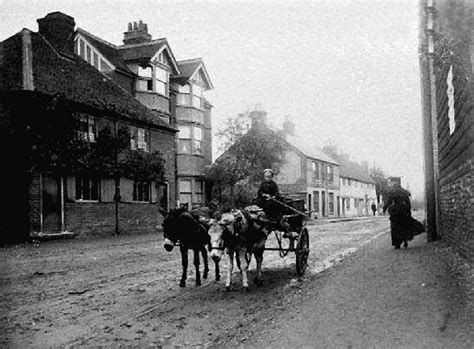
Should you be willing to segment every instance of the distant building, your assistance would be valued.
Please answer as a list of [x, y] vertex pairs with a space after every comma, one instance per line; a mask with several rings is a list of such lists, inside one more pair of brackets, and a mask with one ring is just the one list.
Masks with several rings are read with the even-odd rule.
[[441, 237], [456, 248], [458, 252], [472, 260], [473, 256], [474, 236], [473, 232], [474, 220], [472, 205], [473, 200], [474, 154], [473, 129], [474, 115], [474, 2], [467, 0], [420, 0], [420, 15], [420, 66], [421, 70], [425, 167], [425, 193], [427, 204], [427, 230], [429, 242]]
[[370, 177], [368, 169], [367, 162], [362, 165], [350, 160], [348, 155], [344, 154], [338, 154], [335, 146], [327, 146], [322, 149], [338, 162], [340, 167], [340, 198], [338, 204], [340, 208], [340, 216], [359, 216], [372, 215], [371, 206], [373, 203], [377, 204], [377, 200], [375, 186], [375, 181]]
[[313, 217], [335, 217], [341, 215], [340, 198], [340, 190], [339, 186], [340, 170], [339, 163], [317, 147], [307, 145], [296, 137], [293, 133], [294, 125], [287, 119], [283, 126], [284, 126], [285, 137], [287, 144], [285, 155], [285, 162], [281, 167], [275, 181], [279, 184], [281, 192], [285, 195], [306, 199], [305, 200], [307, 210], [311, 211]]

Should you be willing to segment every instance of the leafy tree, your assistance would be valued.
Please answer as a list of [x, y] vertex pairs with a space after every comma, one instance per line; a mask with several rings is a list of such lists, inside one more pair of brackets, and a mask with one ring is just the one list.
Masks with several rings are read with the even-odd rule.
[[271, 129], [263, 123], [252, 120], [251, 113], [242, 113], [227, 120], [224, 128], [216, 134], [223, 140], [225, 152], [207, 171], [207, 178], [213, 185], [214, 196], [225, 204], [243, 206], [251, 203], [262, 177], [263, 169], [272, 168], [276, 173], [283, 162], [285, 143], [282, 133]]
[[370, 171], [370, 176], [374, 179], [376, 183], [375, 187], [376, 189], [377, 203], [380, 204], [381, 202], [381, 197], [382, 197], [386, 196], [389, 187], [388, 186], [388, 178], [384, 173], [382, 169], [374, 167]]

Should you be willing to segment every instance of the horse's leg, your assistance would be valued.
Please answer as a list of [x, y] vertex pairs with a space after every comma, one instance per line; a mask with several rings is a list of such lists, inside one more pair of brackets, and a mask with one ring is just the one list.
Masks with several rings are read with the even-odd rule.
[[188, 251], [186, 247], [182, 246], [180, 246], [180, 250], [182, 259], [182, 276], [179, 285], [181, 287], [185, 287], [186, 285], [187, 272], [188, 262]]
[[229, 251], [227, 254], [228, 258], [227, 269], [226, 281], [225, 286], [227, 291], [230, 291], [231, 280], [233, 269], [233, 259], [234, 253], [233, 251]]
[[263, 251], [258, 250], [254, 252], [254, 254], [256, 262], [256, 274], [257, 274], [254, 281], [257, 285], [262, 285], [263, 283], [262, 272], [263, 252]]
[[220, 272], [219, 261], [214, 260], [215, 266], [215, 280], [218, 281], [220, 280]]
[[241, 261], [241, 269], [242, 275], [243, 287], [245, 291], [248, 291], [248, 276], [247, 278], [248, 265], [246, 257], [246, 249], [240, 249], [238, 252], [238, 254], [237, 259]]
[[196, 286], [200, 286], [201, 284], [201, 278], [199, 269], [200, 261], [200, 248], [197, 248], [193, 250], [194, 254], [194, 263], [196, 275]]
[[203, 259], [204, 267], [203, 278], [206, 279], [207, 279], [209, 270], [208, 261], [208, 256], [207, 251], [205, 246], [202, 246], [201, 248], [201, 252]]

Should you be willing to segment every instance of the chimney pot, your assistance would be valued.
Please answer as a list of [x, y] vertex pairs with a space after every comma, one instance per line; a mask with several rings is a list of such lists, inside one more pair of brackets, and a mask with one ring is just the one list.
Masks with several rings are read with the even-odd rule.
[[132, 31], [132, 24], [130, 21], [128, 24], [128, 32]]

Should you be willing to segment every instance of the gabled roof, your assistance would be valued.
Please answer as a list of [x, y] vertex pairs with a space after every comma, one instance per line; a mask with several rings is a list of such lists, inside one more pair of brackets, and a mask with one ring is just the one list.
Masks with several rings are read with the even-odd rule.
[[[7, 90], [18, 90], [27, 89], [51, 95], [61, 94], [68, 100], [91, 106], [100, 110], [116, 113], [128, 118], [148, 123], [173, 132], [177, 131], [168, 124], [160, 120], [158, 115], [142, 104], [127, 92], [78, 56], [65, 57], [55, 50], [51, 44], [40, 34], [25, 30], [6, 40], [2, 44], [2, 61], [0, 61], [0, 72], [8, 71], [8, 76], [0, 75], [0, 88]], [[20, 62], [12, 68], [6, 65], [10, 62]], [[33, 58], [27, 64], [22, 63], [30, 59], [24, 59], [25, 55]], [[18, 81], [6, 81], [13, 78]], [[20, 73], [14, 74], [17, 69]], [[29, 88], [25, 84], [25, 80], [28, 84]]]
[[339, 162], [340, 166], [340, 176], [343, 177], [357, 180], [358, 181], [368, 183], [375, 183], [374, 179], [370, 176], [362, 166], [356, 162], [350, 160], [347, 155], [331, 154], [331, 156], [335, 158]]
[[194, 59], [183, 60], [177, 62], [181, 73], [173, 78], [173, 80], [181, 84], [184, 84], [195, 77], [195, 75], [201, 71], [204, 76], [204, 81], [206, 84], [206, 89], [209, 90], [214, 88], [204, 64], [202, 58], [196, 58]]
[[163, 51], [166, 51], [170, 59], [171, 67], [174, 71], [173, 70], [173, 74], [179, 74], [180, 72], [177, 62], [174, 56], [168, 43], [166, 38], [160, 38], [162, 39], [151, 40], [153, 41], [137, 44], [133, 44], [123, 45], [118, 47], [118, 53], [124, 61], [130, 61], [149, 62], [156, 56]]
[[81, 28], [77, 28], [76, 33], [82, 36], [94, 47], [107, 59], [116, 67], [130, 74], [133, 74], [131, 70], [127, 67], [123, 61], [121, 56], [118, 52], [118, 47], [98, 37], [97, 37]]
[[320, 149], [314, 146], [308, 145], [310, 144], [305, 143], [298, 138], [292, 135], [287, 135], [285, 138], [288, 143], [300, 151], [306, 156], [313, 159], [318, 160], [337, 165], [339, 165], [337, 161], [332, 158]]

